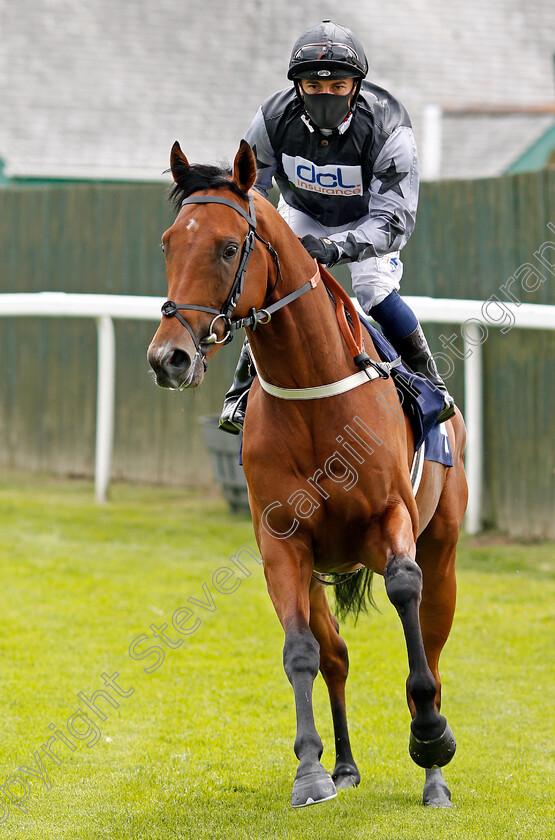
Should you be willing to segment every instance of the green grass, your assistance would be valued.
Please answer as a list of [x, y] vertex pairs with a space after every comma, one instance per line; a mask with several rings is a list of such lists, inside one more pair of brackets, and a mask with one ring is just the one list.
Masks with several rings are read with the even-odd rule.
[[[31, 777], [29, 797], [0, 824], [0, 836], [19, 839], [160, 838], [294, 838], [298, 840], [404, 839], [547, 838], [553, 835], [554, 722], [553, 659], [554, 545], [513, 545], [500, 540], [463, 540], [459, 556], [459, 599], [454, 629], [443, 656], [444, 708], [458, 741], [458, 752], [445, 774], [456, 806], [450, 810], [427, 810], [420, 805], [424, 773], [408, 757], [409, 716], [403, 695], [407, 666], [400, 621], [386, 598], [381, 578], [375, 584], [377, 611], [342, 629], [351, 658], [348, 698], [353, 749], [363, 778], [360, 786], [323, 805], [295, 811], [288, 806], [295, 769], [293, 696], [281, 665], [282, 633], [267, 595], [261, 569], [245, 552], [241, 557], [252, 572], [232, 594], [217, 593], [211, 577], [242, 546], [256, 547], [248, 518], [232, 518], [220, 498], [165, 488], [115, 486], [110, 506], [95, 507], [90, 484], [11, 474], [0, 476], [0, 539], [3, 568], [0, 704], [2, 719], [0, 799], [24, 797], [26, 790], [13, 778], [21, 765], [34, 766], [34, 755], [52, 734], [50, 723], [68, 735], [67, 720], [83, 704], [76, 694], [105, 689], [100, 675], [119, 672], [118, 685], [133, 692], [115, 708], [100, 699], [107, 720], [96, 718], [102, 738], [91, 748], [81, 741], [73, 753], [58, 741], [59, 767], [42, 752], [51, 787]], [[177, 649], [166, 648], [164, 662], [149, 675], [143, 671], [156, 657], [135, 661], [127, 654], [130, 643], [153, 625], [170, 624], [173, 613], [191, 597], [206, 600], [206, 583], [213, 597], [213, 612], [195, 608], [203, 623]], [[325, 745], [324, 765], [333, 766], [333, 736], [326, 692], [320, 677], [315, 686], [315, 718]], [[168, 628], [171, 641], [180, 637]]]

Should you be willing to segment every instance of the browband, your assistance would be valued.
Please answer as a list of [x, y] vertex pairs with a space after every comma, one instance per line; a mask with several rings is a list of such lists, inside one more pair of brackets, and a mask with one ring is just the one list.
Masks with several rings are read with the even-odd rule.
[[[207, 195], [205, 196], [192, 196], [183, 200], [181, 204], [182, 207], [188, 204], [195, 204], [216, 203], [225, 205], [231, 208], [240, 214], [248, 223], [252, 228], [256, 228], [256, 220], [253, 215], [251, 215], [244, 210], [241, 206], [227, 198], [218, 196]], [[252, 198], [249, 195], [249, 210], [253, 212]]]

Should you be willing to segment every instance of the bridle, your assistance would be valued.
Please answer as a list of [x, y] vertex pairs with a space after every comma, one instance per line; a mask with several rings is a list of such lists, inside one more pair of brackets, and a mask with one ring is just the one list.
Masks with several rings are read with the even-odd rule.
[[[255, 228], [257, 224], [252, 195], [248, 196], [248, 213], [236, 202], [221, 196], [205, 195], [187, 197], [180, 205], [216, 203], [231, 207], [247, 221], [249, 228], [243, 242], [240, 260], [229, 294], [219, 310], [196, 304], [178, 304], [171, 300], [165, 301], [161, 310], [164, 317], [176, 317], [188, 331], [196, 348], [196, 356], [201, 359], [205, 370], [208, 366], [200, 345], [217, 344], [225, 344], [232, 340], [234, 331], [247, 326], [254, 330], [260, 325], [264, 325], [270, 322], [272, 314], [316, 286], [320, 276], [318, 267], [314, 276], [301, 287], [275, 303], [260, 309], [252, 308], [248, 316], [238, 319], [231, 318], [243, 289], [248, 264], [257, 240], [265, 246], [273, 260], [277, 270], [276, 285], [281, 278], [281, 270], [277, 253], [270, 243], [263, 239]], [[181, 314], [181, 310], [193, 310], [215, 315], [211, 323], [208, 335], [199, 342], [191, 326]], [[226, 332], [222, 339], [218, 339], [213, 326], [221, 318]]]
[[[272, 245], [261, 237], [256, 228], [256, 218], [252, 196], [248, 195], [248, 213], [237, 202], [220, 196], [204, 195], [188, 197], [182, 201], [181, 206], [192, 204], [221, 204], [232, 208], [247, 221], [249, 228], [243, 243], [239, 265], [228, 296], [219, 310], [197, 304], [178, 304], [169, 299], [162, 306], [162, 315], [168, 318], [176, 317], [189, 333], [196, 349], [195, 358], [201, 359], [205, 372], [208, 364], [200, 345], [225, 344], [232, 340], [234, 331], [246, 327], [255, 330], [260, 325], [269, 324], [273, 314], [317, 286], [321, 276], [321, 269], [315, 259], [316, 270], [313, 276], [299, 288], [275, 302], [257, 309], [253, 307], [245, 318], [231, 319], [243, 289], [248, 263], [254, 249], [256, 240], [260, 241], [269, 252], [275, 264], [277, 273], [276, 281], [266, 299], [272, 294], [278, 282], [282, 278], [278, 255]], [[374, 377], [388, 378], [391, 368], [398, 366], [400, 358], [392, 362], [377, 362], [371, 359], [365, 351], [360, 322], [348, 295], [327, 271], [324, 278], [328, 294], [332, 288], [335, 299], [338, 324], [356, 365], [366, 376], [351, 376], [350, 387], [355, 387]], [[207, 336], [199, 341], [190, 325], [181, 314], [181, 310], [194, 310], [214, 315]], [[222, 339], [218, 339], [213, 327], [221, 318], [226, 332]], [[296, 389], [291, 389], [290, 399], [297, 398]], [[288, 389], [278, 389], [282, 397]], [[351, 315], [349, 325], [345, 311]], [[263, 387], [270, 384], [264, 382], [258, 376]], [[324, 388], [334, 388], [334, 382]]]

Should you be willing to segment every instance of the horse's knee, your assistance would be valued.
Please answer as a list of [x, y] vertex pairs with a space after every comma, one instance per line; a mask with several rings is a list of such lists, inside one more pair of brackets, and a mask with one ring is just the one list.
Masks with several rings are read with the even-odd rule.
[[315, 637], [308, 627], [286, 633], [283, 651], [283, 659], [284, 669], [288, 678], [292, 683], [296, 676], [308, 676], [314, 680], [320, 667], [320, 647]]
[[420, 601], [422, 590], [422, 573], [420, 567], [407, 555], [395, 555], [388, 560], [384, 572], [385, 585], [388, 597], [397, 610], [401, 611], [412, 602]]

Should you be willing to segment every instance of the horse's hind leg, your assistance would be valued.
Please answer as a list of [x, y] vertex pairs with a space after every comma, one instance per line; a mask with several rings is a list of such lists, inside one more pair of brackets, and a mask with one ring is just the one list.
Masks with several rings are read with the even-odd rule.
[[[461, 462], [450, 468], [435, 515], [417, 541], [417, 560], [423, 574], [423, 591], [420, 609], [420, 621], [427, 660], [436, 682], [435, 706], [439, 712], [441, 705], [441, 683], [439, 671], [439, 657], [451, 631], [456, 601], [456, 581], [455, 570], [456, 548], [467, 497], [466, 482]], [[449, 807], [451, 803], [451, 794], [444, 780], [440, 768], [426, 770], [426, 780], [423, 793], [423, 803], [432, 807]], [[415, 710], [409, 689], [407, 692], [408, 703], [413, 715]]]
[[456, 747], [455, 740], [446, 720], [439, 712], [435, 702], [438, 686], [428, 663], [425, 650], [419, 612], [422, 595], [422, 571], [413, 558], [415, 552], [411, 522], [408, 512], [401, 504], [390, 511], [384, 526], [388, 541], [388, 557], [384, 572], [384, 576], [387, 594], [400, 616], [405, 636], [409, 663], [408, 692], [411, 699], [413, 716], [409, 749], [412, 759], [421, 767], [428, 769], [444, 766], [452, 759]]
[[[431, 530], [425, 531], [417, 543], [417, 560], [423, 571], [423, 593], [420, 608], [420, 622], [427, 661], [436, 682], [435, 706], [439, 713], [441, 706], [441, 681], [439, 671], [439, 660], [441, 652], [447, 640], [452, 624], [455, 606], [456, 594], [455, 565], [455, 545], [449, 544], [444, 533], [439, 545]], [[426, 769], [426, 779], [423, 792], [423, 804], [433, 807], [451, 807], [451, 795], [439, 767], [432, 769]], [[407, 682], [407, 699], [411, 713], [415, 715], [415, 705]]]
[[345, 686], [349, 666], [347, 646], [338, 633], [339, 626], [330, 609], [323, 585], [313, 579], [310, 590], [310, 627], [320, 646], [320, 670], [328, 688], [334, 728], [336, 753], [336, 761], [332, 776], [337, 789], [341, 789], [358, 785], [360, 781], [360, 774], [352, 755], [347, 723], [345, 699]]

